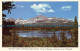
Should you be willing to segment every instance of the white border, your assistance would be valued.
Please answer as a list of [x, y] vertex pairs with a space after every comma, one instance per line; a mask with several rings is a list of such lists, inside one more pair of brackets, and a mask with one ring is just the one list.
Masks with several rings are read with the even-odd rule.
[[[77, 47], [13, 47], [15, 48], [11, 47], [2, 47], [2, 27], [0, 27], [0, 51], [13, 51], [14, 50], [19, 51], [23, 51], [21, 50], [26, 51], [24, 50], [28, 51], [26, 50], [32, 51], [33, 50], [38, 51], [36, 50], [40, 51], [44, 51], [42, 50], [47, 51], [68, 51], [67, 49], [71, 49], [73, 50], [68, 50], [71, 51], [80, 51], [80, 44], [77, 45], [79, 46]], [[80, 10], [80, 1], [76, 0], [0, 0], [0, 25], [2, 25], [2, 1], [78, 1], [78, 24], [80, 25], [79, 21], [80, 23], [79, 19], [80, 20], [79, 14], [80, 12], [79, 8]], [[78, 37], [78, 43], [80, 42], [80, 28], [79, 26]], [[61, 50], [59, 50], [59, 49], [60, 49]], [[63, 49], [64, 49], [65, 50], [63, 50]]]

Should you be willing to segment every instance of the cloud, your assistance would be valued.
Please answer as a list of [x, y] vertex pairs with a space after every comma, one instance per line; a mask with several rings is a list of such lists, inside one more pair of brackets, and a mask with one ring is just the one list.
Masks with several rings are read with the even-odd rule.
[[50, 12], [54, 12], [53, 11], [48, 9], [51, 9], [51, 6], [47, 4], [37, 4], [39, 5], [34, 4], [32, 5], [31, 6], [31, 7], [34, 11], [42, 13]]
[[55, 12], [55, 11], [51, 9], [49, 10], [47, 11], [49, 12]]
[[24, 6], [18, 5], [16, 6], [19, 8], [24, 8]]
[[65, 6], [61, 7], [61, 9], [67, 11], [67, 10], [71, 10], [72, 7], [70, 6]]

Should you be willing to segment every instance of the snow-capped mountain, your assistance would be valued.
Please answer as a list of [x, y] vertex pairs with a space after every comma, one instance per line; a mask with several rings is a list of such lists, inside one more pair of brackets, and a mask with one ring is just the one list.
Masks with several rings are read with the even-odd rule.
[[16, 21], [16, 19], [9, 17], [11, 18], [7, 18], [4, 20], [9, 21]]
[[68, 23], [72, 23], [74, 21], [67, 19], [62, 18], [50, 17], [46, 17], [42, 15], [38, 15], [40, 16], [37, 16], [33, 18], [24, 20], [20, 18], [19, 19], [7, 18], [4, 20], [9, 21], [14, 21], [16, 25], [17, 24], [37, 24], [41, 23], [41, 24], [45, 23], [49, 23], [56, 24], [54, 23], [59, 24], [64, 23], [64, 24]]

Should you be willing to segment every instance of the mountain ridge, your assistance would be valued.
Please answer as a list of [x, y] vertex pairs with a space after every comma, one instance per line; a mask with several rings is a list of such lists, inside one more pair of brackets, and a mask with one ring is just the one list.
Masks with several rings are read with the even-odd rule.
[[58, 23], [65, 23], [63, 24], [74, 22], [72, 20], [63, 18], [50, 17], [42, 16], [44, 15], [40, 15], [36, 16], [36, 17], [25, 20], [21, 19], [23, 18], [16, 19], [9, 17], [11, 18], [7, 18], [4, 20], [9, 21], [14, 21], [16, 25], [17, 24], [38, 24], [38, 23], [42, 24], [43, 22], [46, 23], [55, 23], [53, 24]]

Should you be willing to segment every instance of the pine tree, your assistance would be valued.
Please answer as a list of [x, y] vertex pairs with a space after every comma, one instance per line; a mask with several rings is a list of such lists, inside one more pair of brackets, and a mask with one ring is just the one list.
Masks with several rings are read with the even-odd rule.
[[53, 32], [54, 35], [51, 37], [51, 41], [54, 47], [57, 47], [58, 44], [57, 43], [58, 40], [56, 34], [54, 30], [54, 34]]
[[[3, 24], [2, 30], [2, 34], [3, 32], [2, 37], [2, 46], [7, 46], [5, 45], [9, 46], [11, 44], [10, 41], [11, 43], [10, 38], [12, 34], [10, 31], [13, 27], [7, 27], [7, 25], [15, 25], [15, 23], [13, 22], [9, 22], [11, 21], [7, 22], [3, 19], [6, 19], [3, 17], [6, 17], [6, 14], [2, 13], [2, 26]], [[12, 2], [2, 2], [2, 11], [3, 11], [7, 10], [9, 15], [9, 12], [11, 15], [11, 9], [14, 9], [14, 6], [16, 5], [12, 4]], [[9, 36], [8, 37], [8, 38], [5, 37]], [[17, 38], [16, 37], [16, 39], [17, 39]], [[5, 44], [5, 42], [6, 42], [6, 43]]]
[[74, 24], [74, 25], [78, 25], [77, 18], [75, 15]]
[[73, 28], [72, 39], [72, 40], [74, 43], [73, 47], [74, 46], [78, 46], [78, 26], [77, 17], [75, 16], [74, 22], [73, 26], [74, 24]]
[[65, 41], [67, 41], [67, 37], [65, 36], [65, 32], [63, 30], [61, 33], [61, 47], [66, 47], [67, 42]]
[[[10, 27], [6, 27], [7, 24], [8, 25], [15, 25], [15, 23], [13, 22], [6, 22], [4, 19], [5, 16], [6, 18], [6, 14], [2, 13], [2, 17], [3, 21], [2, 20], [2, 25], [5, 25], [5, 27], [1, 27], [3, 28], [3, 32], [2, 30], [3, 34], [5, 34], [7, 29], [7, 32], [9, 32], [10, 35], [9, 29], [10, 31], [11, 28]], [[15, 4], [11, 4], [14, 2], [2, 2], [2, 11], [3, 11], [7, 10], [9, 15], [10, 12], [11, 14], [11, 9], [14, 9], [15, 7], [14, 8]], [[7, 33], [7, 34], [8, 34], [8, 33]]]

